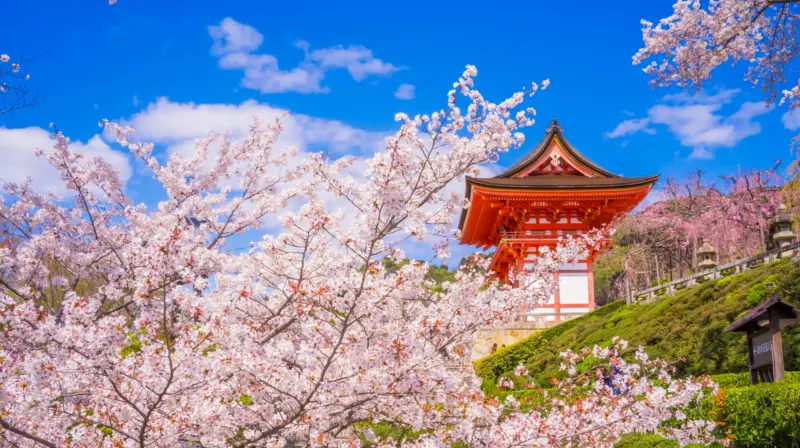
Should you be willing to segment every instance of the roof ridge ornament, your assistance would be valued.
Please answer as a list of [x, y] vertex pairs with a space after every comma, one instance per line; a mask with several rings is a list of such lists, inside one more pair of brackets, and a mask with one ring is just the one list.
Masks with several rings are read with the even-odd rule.
[[563, 132], [562, 128], [555, 117], [554, 117], [550, 124], [547, 128], [546, 131], [547, 133], [556, 132]]

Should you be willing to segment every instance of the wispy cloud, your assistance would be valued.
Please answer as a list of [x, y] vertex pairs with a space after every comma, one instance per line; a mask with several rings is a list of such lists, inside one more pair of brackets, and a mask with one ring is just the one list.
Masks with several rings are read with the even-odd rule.
[[401, 84], [398, 88], [394, 93], [394, 97], [398, 99], [405, 100], [412, 100], [415, 96], [415, 86], [410, 84]]
[[266, 93], [298, 92], [303, 93], [327, 93], [329, 88], [321, 84], [327, 71], [339, 69], [345, 69], [355, 81], [360, 81], [370, 76], [388, 76], [402, 68], [376, 58], [371, 50], [361, 45], [337, 46], [322, 49], [310, 50], [310, 43], [303, 41], [294, 42], [295, 47], [303, 51], [305, 55], [304, 59], [295, 67], [288, 69], [280, 69], [278, 60], [274, 55], [257, 52], [264, 39], [262, 34], [252, 26], [238, 22], [228, 16], [219, 25], [209, 26], [208, 31], [214, 42], [211, 48], [211, 53], [219, 58], [219, 66], [224, 69], [233, 70], [242, 70], [244, 74], [242, 81], [242, 86]]
[[633, 119], [625, 120], [618, 124], [616, 128], [613, 130], [604, 134], [606, 138], [615, 138], [636, 133], [640, 131], [649, 134], [655, 134], [656, 130], [647, 126], [651, 123], [648, 118], [642, 118], [640, 119]]
[[794, 131], [800, 129], [800, 108], [795, 108], [785, 112], [782, 116], [782, 122], [785, 128], [789, 130]]
[[[690, 159], [714, 159], [714, 149], [725, 147], [734, 147], [745, 138], [761, 133], [761, 125], [754, 119], [770, 111], [771, 107], [763, 102], [743, 102], [736, 111], [727, 115], [722, 110], [724, 105], [730, 104], [739, 91], [735, 89], [724, 89], [715, 93], [701, 92], [695, 95], [685, 93], [666, 95], [659, 104], [648, 109], [646, 117], [624, 120], [613, 130], [604, 134], [608, 138], [616, 138], [641, 132], [649, 134], [655, 133], [654, 125], [664, 125], [685, 146], [691, 148]], [[800, 127], [800, 118], [797, 125]]]
[[[50, 136], [50, 131], [37, 127], [11, 129], [0, 127], [0, 145], [3, 149], [3, 162], [0, 166], [0, 180], [7, 182], [23, 182], [28, 175], [34, 179], [33, 185], [36, 190], [42, 193], [52, 192], [58, 195], [66, 195], [71, 194], [57, 170], [50, 165], [45, 157], [36, 157], [34, 150], [41, 147], [46, 155], [52, 151], [55, 142]], [[98, 157], [106, 161], [119, 172], [122, 180], [127, 182], [133, 173], [126, 154], [113, 150], [99, 135], [95, 135], [85, 142], [74, 140], [70, 141], [70, 150], [82, 154], [85, 159], [89, 160]]]

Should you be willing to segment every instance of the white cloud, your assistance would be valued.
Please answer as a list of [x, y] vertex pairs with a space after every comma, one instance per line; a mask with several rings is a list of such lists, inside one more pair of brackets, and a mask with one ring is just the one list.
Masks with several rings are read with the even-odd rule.
[[743, 102], [737, 111], [727, 116], [722, 111], [723, 106], [732, 102], [733, 98], [740, 91], [732, 89], [710, 94], [704, 92], [694, 95], [683, 93], [664, 96], [662, 103], [651, 107], [647, 113], [647, 117], [622, 121], [613, 131], [604, 134], [609, 138], [613, 138], [643, 132], [651, 134], [655, 132], [651, 125], [664, 125], [678, 138], [682, 145], [693, 148], [689, 158], [700, 159], [714, 159], [714, 149], [722, 147], [733, 147], [746, 138], [761, 132], [761, 125], [753, 119], [772, 110], [763, 102]]
[[341, 45], [338, 46], [311, 51], [308, 55], [307, 59], [314, 62], [324, 70], [336, 68], [346, 68], [355, 81], [360, 81], [370, 75], [388, 75], [401, 69], [374, 57], [372, 51], [365, 47], [359, 45], [344, 47]]
[[220, 24], [216, 26], [208, 26], [209, 35], [214, 39], [214, 43], [212, 47], [212, 54], [221, 55], [237, 52], [243, 52], [247, 53], [257, 50], [263, 41], [263, 35], [254, 28], [248, 25], [240, 23], [229, 17], [222, 20]]
[[615, 138], [636, 133], [641, 131], [650, 134], [656, 133], [655, 129], [648, 127], [650, 121], [646, 118], [642, 118], [640, 119], [631, 119], [623, 121], [613, 130], [604, 134], [606, 138]]
[[137, 95], [134, 95], [132, 99], [132, 103], [134, 107], [138, 107], [140, 105], [140, 101]]
[[295, 46], [305, 53], [305, 59], [295, 67], [288, 70], [280, 69], [276, 56], [256, 52], [263, 42], [263, 35], [251, 26], [236, 21], [228, 16], [218, 26], [209, 26], [209, 34], [214, 41], [210, 52], [219, 57], [219, 66], [224, 69], [244, 71], [242, 86], [266, 93], [296, 92], [303, 93], [326, 93], [330, 90], [321, 84], [326, 72], [335, 69], [346, 69], [354, 80], [360, 81], [371, 75], [386, 76], [401, 69], [396, 66], [375, 57], [370, 49], [359, 45], [337, 46], [309, 51], [310, 45], [304, 41], [295, 42]]
[[180, 103], [170, 101], [166, 98], [159, 98], [155, 103], [151, 103], [142, 111], [125, 121], [135, 129], [138, 138], [169, 146], [180, 143], [192, 142], [207, 135], [209, 131], [228, 132], [235, 138], [246, 135], [254, 117], [264, 122], [281, 118], [284, 129], [278, 144], [285, 147], [293, 146], [302, 151], [320, 151], [338, 154], [370, 155], [380, 148], [387, 133], [368, 131], [352, 127], [340, 121], [318, 118], [300, 114], [290, 114], [287, 110], [278, 108], [251, 100], [238, 104], [212, 104]]
[[413, 99], [415, 96], [415, 86], [410, 84], [401, 84], [395, 92], [394, 97], [398, 99], [407, 100]]
[[[34, 189], [41, 193], [53, 192], [58, 195], [64, 195], [68, 192], [57, 170], [50, 165], [44, 156], [38, 158], [34, 154], [34, 149], [39, 148], [44, 150], [45, 154], [51, 152], [54, 142], [50, 137], [49, 131], [38, 127], [29, 127], [14, 129], [0, 128], [0, 146], [4, 158], [0, 164], [0, 179], [7, 182], [22, 182], [28, 177], [32, 177]], [[73, 139], [70, 144], [71, 150], [82, 154], [85, 158], [90, 159], [100, 157], [119, 171], [122, 179], [127, 182], [131, 176], [132, 170], [127, 156], [120, 152], [111, 149], [99, 136], [95, 135], [85, 143]]]
[[800, 128], [800, 108], [795, 108], [785, 112], [782, 116], [782, 122], [785, 128], [789, 130], [794, 131]]

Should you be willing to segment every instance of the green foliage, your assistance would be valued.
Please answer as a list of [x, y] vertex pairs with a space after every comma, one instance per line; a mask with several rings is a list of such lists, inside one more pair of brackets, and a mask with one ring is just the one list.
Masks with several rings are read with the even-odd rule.
[[123, 347], [120, 353], [121, 358], [124, 359], [128, 356], [134, 353], [141, 353], [142, 343], [139, 337], [148, 334], [148, 329], [140, 329], [135, 333], [129, 332], [128, 335], [129, 340], [129, 344]]
[[216, 351], [217, 347], [217, 345], [215, 344], [211, 344], [204, 349], [203, 348], [202, 354], [203, 356], [207, 356], [208, 354], [213, 352]]
[[625, 269], [624, 257], [630, 247], [617, 245], [616, 240], [613, 244], [613, 249], [604, 252], [596, 258], [593, 264], [594, 286], [595, 301], [599, 304], [605, 304], [611, 302], [615, 293], [614, 284], [620, 277], [624, 275]]
[[734, 447], [762, 448], [760, 447], [800, 447], [800, 383], [783, 381], [785, 382], [763, 384], [747, 387], [731, 389], [727, 392], [720, 416], [734, 439]]
[[238, 400], [237, 401], [244, 406], [249, 406], [253, 404], [252, 398], [249, 396], [245, 394], [241, 394]]
[[431, 265], [425, 277], [429, 280], [433, 280], [436, 284], [441, 284], [445, 282], [455, 282], [455, 272], [449, 271], [447, 265], [435, 266], [437, 265]]
[[378, 422], [366, 421], [354, 423], [354, 427], [361, 440], [363, 446], [370, 446], [374, 445], [363, 436], [363, 432], [370, 428], [374, 433], [376, 440], [381, 441], [392, 440], [397, 446], [401, 446], [403, 442], [409, 442], [417, 439], [428, 431], [414, 431], [409, 426], [385, 421]]
[[754, 307], [761, 303], [766, 297], [769, 292], [763, 284], [760, 283], [755, 285], [748, 291], [747, 296], [747, 302], [748, 307]]
[[650, 287], [655, 287], [661, 285], [663, 285], [670, 282], [668, 278], [660, 278], [662, 279], [655, 278], [657, 279], [653, 279], [650, 283]]
[[[721, 333], [732, 321], [753, 306], [748, 304], [751, 289], [758, 285], [771, 292], [767, 285], [774, 283], [774, 291], [781, 291], [788, 302], [800, 303], [800, 267], [788, 260], [783, 260], [767, 265], [763, 265], [718, 281], [708, 281], [652, 302], [627, 306], [619, 301], [599, 308], [593, 312], [540, 332], [500, 350], [495, 354], [477, 361], [475, 365], [477, 374], [484, 380], [484, 391], [492, 393], [498, 378], [511, 372], [520, 362], [528, 368], [536, 385], [546, 387], [551, 384], [550, 378], [559, 378], [564, 374], [559, 371], [560, 353], [568, 349], [577, 350], [587, 346], [608, 345], [615, 335], [629, 341], [631, 347], [642, 345], [650, 356], [674, 361], [682, 358], [686, 361], [678, 364], [678, 373], [696, 375], [747, 372], [747, 355], [744, 335], [740, 333]], [[783, 330], [784, 353], [786, 370], [800, 370], [800, 324]]]
[[679, 446], [677, 442], [666, 439], [654, 433], [634, 433], [625, 437], [615, 445], [615, 448], [678, 448]]
[[[622, 438], [614, 447], [617, 448], [678, 448], [679, 444], [675, 441], [664, 438], [658, 434], [650, 433], [633, 433]], [[693, 445], [687, 445], [687, 448], [698, 448], [704, 446], [702, 445], [691, 444]], [[719, 444], [708, 445], [709, 448], [720, 448], [723, 446]]]
[[[750, 386], [750, 376], [749, 372], [745, 372], [741, 373], [732, 373], [713, 375], [710, 378], [722, 388], [727, 389], [745, 387]], [[790, 372], [786, 372], [786, 381], [800, 383], [800, 372], [788, 371]]]

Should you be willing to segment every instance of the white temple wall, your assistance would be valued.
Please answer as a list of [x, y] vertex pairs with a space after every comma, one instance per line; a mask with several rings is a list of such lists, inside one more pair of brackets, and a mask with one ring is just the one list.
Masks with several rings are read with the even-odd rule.
[[584, 272], [563, 272], [559, 274], [559, 282], [560, 304], [589, 304], [589, 288], [588, 273]]

